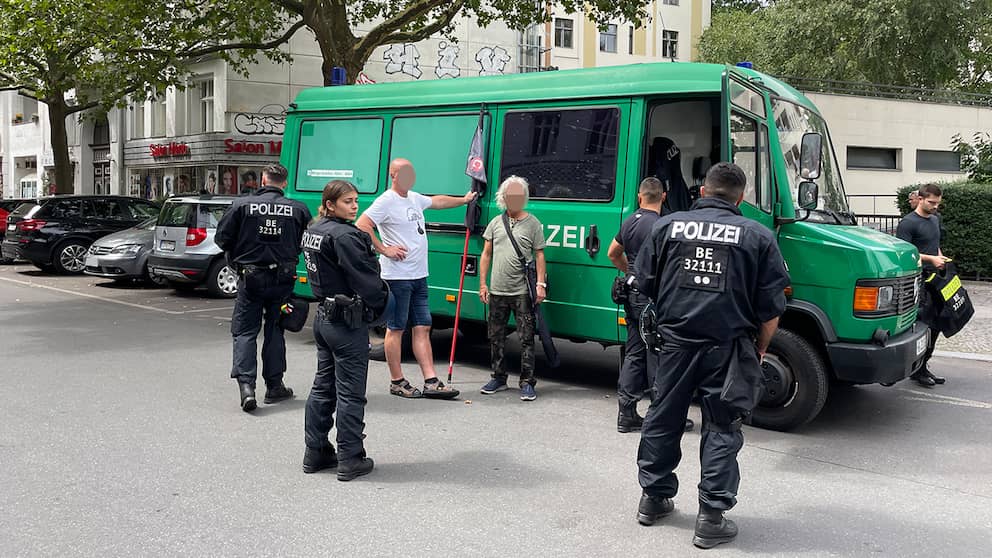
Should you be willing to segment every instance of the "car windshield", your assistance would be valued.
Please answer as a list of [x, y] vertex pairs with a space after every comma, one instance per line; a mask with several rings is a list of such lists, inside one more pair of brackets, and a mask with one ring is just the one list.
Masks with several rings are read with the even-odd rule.
[[779, 99], [773, 99], [772, 104], [779, 141], [788, 171], [789, 185], [793, 201], [798, 198], [799, 185], [802, 181], [800, 174], [800, 154], [803, 135], [809, 132], [819, 133], [823, 138], [822, 171], [820, 178], [816, 180], [819, 188], [819, 198], [818, 209], [809, 215], [809, 220], [834, 224], [856, 224], [849, 210], [841, 177], [826, 124], [822, 117], [809, 109], [793, 103]]

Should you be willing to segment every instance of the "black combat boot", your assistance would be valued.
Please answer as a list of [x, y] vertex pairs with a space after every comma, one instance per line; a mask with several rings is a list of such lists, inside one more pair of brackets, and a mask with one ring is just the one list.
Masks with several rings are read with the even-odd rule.
[[293, 397], [294, 393], [292, 389], [285, 386], [281, 380], [276, 384], [267, 386], [266, 393], [264, 400], [265, 404], [270, 404]]
[[738, 528], [734, 522], [723, 517], [724, 511], [711, 508], [701, 503], [696, 521], [693, 543], [696, 547], [703, 549], [709, 549], [721, 544], [733, 541], [738, 533]]
[[306, 448], [303, 464], [303, 472], [308, 474], [317, 472], [325, 469], [338, 467], [338, 461], [334, 446], [328, 446], [318, 449]]
[[638, 507], [637, 519], [641, 525], [650, 526], [660, 519], [670, 514], [674, 509], [674, 504], [671, 498], [659, 497], [654, 497], [647, 494], [642, 494]]
[[619, 408], [618, 419], [618, 432], [623, 433], [637, 432], [641, 430], [643, 423], [643, 418], [639, 416], [636, 410], [636, 404], [628, 405], [621, 403]]
[[255, 389], [250, 384], [239, 382], [241, 405], [244, 412], [252, 412], [257, 406], [257, 402], [255, 398]]
[[374, 463], [371, 458], [365, 457], [363, 452], [362, 456], [357, 458], [341, 461], [338, 467], [337, 478], [340, 481], [349, 481], [361, 476], [369, 474], [373, 469]]

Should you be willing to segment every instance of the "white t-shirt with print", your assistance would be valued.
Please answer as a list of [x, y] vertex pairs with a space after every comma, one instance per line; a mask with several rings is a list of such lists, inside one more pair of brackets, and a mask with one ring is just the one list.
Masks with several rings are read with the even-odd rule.
[[398, 261], [380, 255], [381, 275], [383, 279], [394, 280], [410, 280], [426, 278], [428, 274], [428, 245], [423, 210], [428, 208], [433, 204], [431, 198], [412, 191], [404, 197], [390, 189], [374, 201], [364, 214], [375, 224], [382, 242], [387, 246], [404, 246], [407, 250], [405, 259]]

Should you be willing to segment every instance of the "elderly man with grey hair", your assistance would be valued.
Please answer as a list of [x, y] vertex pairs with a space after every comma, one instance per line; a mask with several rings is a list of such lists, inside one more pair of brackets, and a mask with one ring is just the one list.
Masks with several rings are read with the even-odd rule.
[[[482, 302], [490, 306], [488, 328], [491, 350], [492, 380], [480, 389], [481, 394], [493, 394], [507, 389], [507, 374], [504, 358], [505, 343], [508, 335], [507, 326], [511, 311], [514, 316], [521, 345], [520, 386], [520, 400], [532, 401], [536, 398], [535, 383], [535, 315], [528, 287], [526, 271], [527, 265], [536, 265], [537, 283], [535, 304], [540, 304], [546, 296], [546, 264], [544, 254], [545, 242], [542, 223], [525, 209], [529, 198], [529, 185], [523, 177], [510, 176], [501, 183], [496, 196], [497, 204], [504, 211], [489, 223], [484, 233], [485, 243], [479, 268], [480, 286], [479, 292]], [[491, 264], [492, 270], [491, 280], [487, 283]], [[520, 255], [514, 245], [514, 241], [519, 249]]]

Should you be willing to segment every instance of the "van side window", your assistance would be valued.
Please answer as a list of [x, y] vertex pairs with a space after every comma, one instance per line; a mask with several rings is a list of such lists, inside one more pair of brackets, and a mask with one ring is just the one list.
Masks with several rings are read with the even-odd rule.
[[591, 108], [587, 109], [514, 112], [506, 114], [504, 122], [500, 180], [511, 175], [521, 176], [529, 180], [531, 198], [607, 201], [613, 199], [616, 183], [618, 132], [621, 112], [616, 108]]
[[465, 174], [467, 154], [479, 122], [479, 114], [421, 115], [397, 117], [392, 121], [392, 133], [389, 159], [402, 158], [410, 160], [416, 170], [418, 192], [427, 195], [446, 195], [463, 196], [471, 187], [471, 178]]
[[383, 123], [381, 118], [362, 118], [360, 119], [318, 120], [304, 121], [301, 126], [301, 134], [296, 173], [295, 188], [300, 191], [321, 191], [329, 181], [339, 179], [352, 182], [360, 193], [375, 193], [378, 189]]
[[733, 112], [731, 121], [732, 161], [743, 169], [747, 178], [744, 200], [755, 207], [759, 207], [766, 211], [770, 211], [772, 203], [769, 166], [768, 135], [767, 128], [749, 117]]

